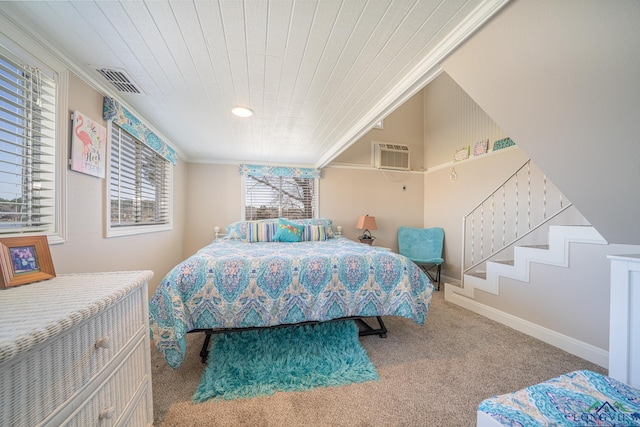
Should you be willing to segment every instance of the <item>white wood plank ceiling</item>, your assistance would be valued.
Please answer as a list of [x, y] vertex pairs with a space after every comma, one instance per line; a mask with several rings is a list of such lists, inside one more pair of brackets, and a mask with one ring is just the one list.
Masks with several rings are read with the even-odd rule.
[[[442, 58], [502, 6], [507, 0], [312, 0], [128, 1], [50, 1], [0, 2], [0, 10], [74, 65], [74, 70], [103, 92], [116, 97], [147, 120], [180, 151], [185, 160], [197, 162], [250, 162], [322, 166], [422, 86]], [[125, 71], [143, 93], [139, 94], [120, 93], [95, 71], [102, 67]], [[248, 119], [236, 118], [230, 111], [234, 105], [249, 106], [256, 114]]]

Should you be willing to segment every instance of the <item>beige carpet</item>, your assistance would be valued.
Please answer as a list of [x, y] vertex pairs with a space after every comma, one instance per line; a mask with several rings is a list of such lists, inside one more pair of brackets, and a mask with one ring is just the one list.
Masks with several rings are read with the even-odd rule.
[[197, 405], [190, 402], [205, 366], [198, 355], [202, 341], [202, 334], [189, 334], [188, 339], [188, 355], [179, 370], [170, 369], [157, 350], [152, 349], [152, 370], [155, 426], [464, 426], [475, 426], [477, 405], [485, 398], [517, 390], [573, 370], [588, 369], [603, 373], [607, 372], [598, 366], [447, 302], [441, 292], [435, 292], [426, 326], [417, 326], [409, 320], [400, 318], [384, 318], [390, 334], [385, 339], [375, 336], [362, 337], [361, 341], [380, 376], [380, 381], [291, 393], [277, 393], [273, 396], [229, 401], [211, 401]]

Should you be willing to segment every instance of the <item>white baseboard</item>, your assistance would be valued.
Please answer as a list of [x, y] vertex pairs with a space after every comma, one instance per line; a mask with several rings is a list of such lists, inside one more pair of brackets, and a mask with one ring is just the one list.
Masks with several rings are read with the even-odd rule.
[[461, 290], [454, 285], [444, 283], [445, 300], [526, 334], [598, 365], [604, 368], [608, 368], [609, 353], [605, 350], [567, 336], [520, 318], [493, 308], [461, 295], [454, 290]]

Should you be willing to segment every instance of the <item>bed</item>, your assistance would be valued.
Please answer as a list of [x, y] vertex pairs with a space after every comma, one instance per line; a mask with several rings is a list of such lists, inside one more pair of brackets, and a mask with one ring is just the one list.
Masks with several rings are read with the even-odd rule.
[[183, 362], [186, 349], [185, 334], [191, 331], [222, 330], [318, 322], [354, 317], [399, 316], [411, 319], [418, 324], [424, 324], [434, 288], [428, 278], [418, 266], [403, 256], [388, 250], [358, 243], [333, 233], [331, 219], [300, 220], [293, 225], [301, 227], [302, 241], [275, 241], [278, 228], [284, 219], [256, 221], [242, 221], [228, 225], [225, 236], [215, 240], [175, 267], [165, 276], [150, 299], [149, 307], [151, 335], [157, 347], [171, 367], [176, 368]]

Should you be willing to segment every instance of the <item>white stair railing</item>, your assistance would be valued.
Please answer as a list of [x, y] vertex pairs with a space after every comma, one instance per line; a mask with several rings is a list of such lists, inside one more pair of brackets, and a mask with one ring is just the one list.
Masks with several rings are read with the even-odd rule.
[[464, 287], [464, 276], [480, 265], [527, 236], [573, 205], [563, 195], [529, 159], [493, 192], [467, 214], [463, 217], [462, 244], [462, 265], [461, 283]]

